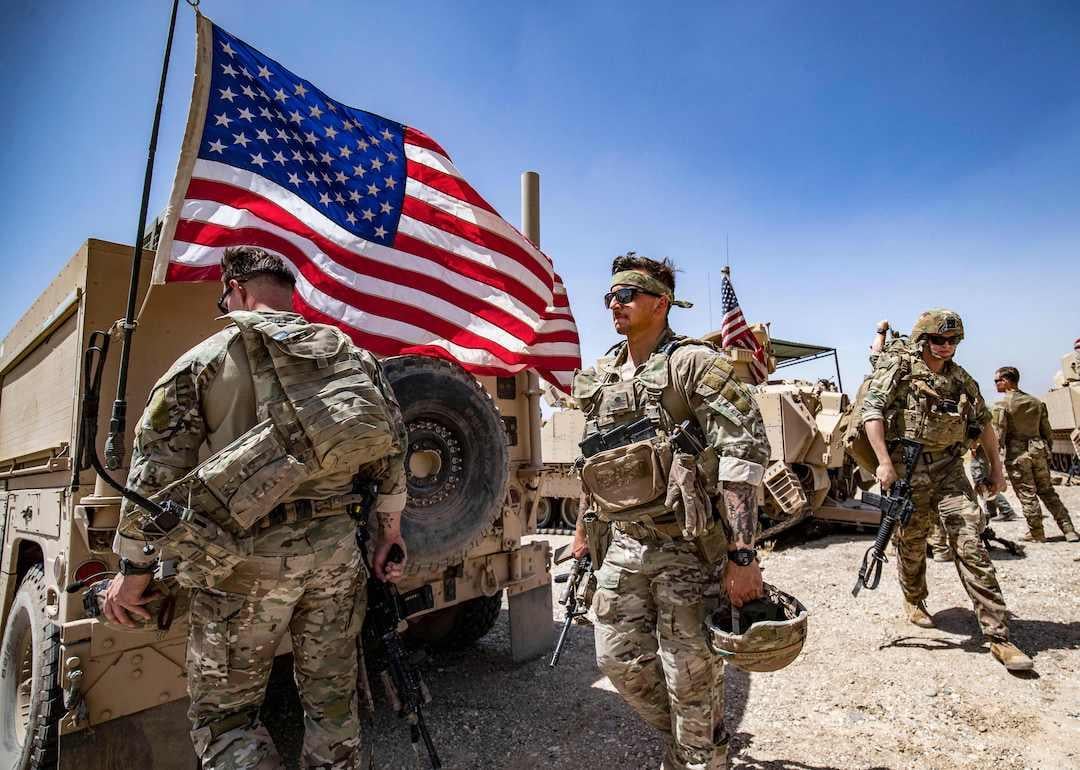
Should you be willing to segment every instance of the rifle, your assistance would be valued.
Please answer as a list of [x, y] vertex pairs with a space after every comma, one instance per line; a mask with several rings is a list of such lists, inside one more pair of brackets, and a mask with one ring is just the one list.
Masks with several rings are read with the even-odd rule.
[[998, 536], [990, 526], [986, 526], [979, 536], [984, 545], [988, 551], [993, 549], [991, 540], [999, 543], [1007, 551], [1014, 556], [1023, 556], [1025, 552], [1023, 546], [1012, 541]]
[[639, 441], [654, 437], [656, 433], [656, 425], [647, 417], [643, 417], [630, 423], [617, 426], [605, 432], [599, 432], [586, 438], [579, 444], [583, 457], [590, 457], [602, 451], [624, 446]]
[[[438, 770], [442, 765], [425, 722], [422, 707], [431, 702], [430, 692], [408, 654], [401, 636], [408, 626], [403, 609], [403, 600], [394, 584], [375, 579], [367, 554], [368, 531], [365, 522], [359, 522], [356, 531], [357, 543], [366, 569], [370, 576], [368, 582], [369, 607], [366, 621], [371, 627], [374, 637], [381, 641], [383, 654], [380, 659], [378, 673], [382, 681], [391, 707], [409, 725], [412, 747], [419, 760], [419, 741], [423, 741], [433, 769]], [[391, 546], [387, 559], [392, 563], [402, 562], [405, 555], [399, 545]]]
[[574, 619], [587, 614], [588, 608], [581, 609], [579, 605], [578, 590], [584, 576], [586, 583], [593, 573], [591, 555], [587, 553], [575, 561], [571, 571], [555, 577], [555, 581], [568, 583], [559, 600], [559, 604], [566, 608], [563, 626], [548, 666], [554, 668], [558, 663], [568, 637], [569, 630]]
[[882, 512], [879, 527], [874, 543], [865, 553], [852, 594], [857, 597], [861, 588], [876, 589], [881, 577], [882, 564], [887, 561], [885, 550], [897, 525], [903, 526], [907, 524], [914, 510], [912, 495], [911, 481], [915, 468], [922, 453], [922, 443], [909, 439], [902, 439], [901, 443], [904, 463], [906, 467], [905, 478], [897, 480], [887, 494], [879, 495], [863, 492], [860, 500], [876, 507]]

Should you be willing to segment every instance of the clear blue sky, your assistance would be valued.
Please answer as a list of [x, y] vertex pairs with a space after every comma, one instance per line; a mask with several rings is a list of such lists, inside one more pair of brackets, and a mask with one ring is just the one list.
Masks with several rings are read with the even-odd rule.
[[[232, 2], [203, 0], [205, 14], [342, 101], [414, 125], [442, 142], [471, 183], [516, 225], [521, 170], [542, 173], [542, 243], [567, 282], [588, 360], [616, 340], [600, 303], [612, 257], [628, 249], [677, 262], [681, 293], [697, 307], [672, 313], [678, 330], [698, 334], [709, 329], [709, 278], [715, 304], [727, 238], [737, 293], [750, 320], [770, 320], [775, 336], [838, 347], [845, 387], [851, 393], [867, 367], [865, 353], [875, 321], [886, 316], [906, 330], [923, 307], [948, 305], [964, 315], [968, 336], [957, 356], [989, 391], [992, 368], [1007, 363], [1021, 367], [1027, 389], [1040, 394], [1080, 331], [1080, 7], [1071, 2], [993, 3], [748, 2], [659, 5], [649, 2], [481, 3]], [[5, 201], [0, 329], [7, 330], [86, 237], [132, 242], [169, 3], [165, 0], [92, 3], [9, 0], [0, 7], [0, 66], [5, 82], [0, 190]], [[193, 73], [194, 16], [182, 1], [155, 174], [151, 213], [162, 209], [174, 172]], [[826, 374], [830, 367], [810, 365], [803, 375]]]

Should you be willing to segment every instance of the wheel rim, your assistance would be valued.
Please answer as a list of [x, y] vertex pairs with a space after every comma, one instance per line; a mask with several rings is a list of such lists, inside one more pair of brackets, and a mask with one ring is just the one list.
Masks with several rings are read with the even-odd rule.
[[545, 497], [541, 497], [537, 503], [536, 516], [536, 526], [539, 528], [546, 528], [551, 524], [552, 512], [552, 507], [550, 498]]
[[562, 511], [561, 516], [563, 524], [570, 529], [576, 528], [579, 508], [579, 501], [574, 498], [564, 498], [562, 501]]
[[16, 702], [14, 732], [17, 741], [20, 746], [25, 745], [32, 715], [33, 673], [33, 647], [31, 630], [28, 626], [19, 637], [17, 649], [17, 679], [15, 683], [15, 701]]

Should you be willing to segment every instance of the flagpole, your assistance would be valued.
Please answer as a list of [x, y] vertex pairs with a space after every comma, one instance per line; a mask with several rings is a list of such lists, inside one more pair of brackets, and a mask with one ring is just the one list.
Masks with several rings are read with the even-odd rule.
[[112, 407], [109, 433], [105, 445], [105, 465], [110, 470], [117, 470], [123, 462], [125, 452], [123, 442], [126, 429], [126, 388], [133, 334], [136, 328], [135, 317], [142, 253], [142, 243], [145, 230], [162, 107], [173, 40], [179, 0], [173, 0], [150, 140], [136, 234], [133, 244], [133, 254], [126, 311], [122, 326], [123, 336], [116, 397]]

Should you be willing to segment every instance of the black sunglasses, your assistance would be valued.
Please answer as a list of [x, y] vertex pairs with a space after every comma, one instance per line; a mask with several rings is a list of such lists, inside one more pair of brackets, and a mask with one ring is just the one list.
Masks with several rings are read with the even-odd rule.
[[217, 307], [222, 314], [225, 315], [229, 312], [226, 301], [233, 288], [230, 284], [232, 280], [236, 281], [238, 285], [242, 285], [246, 282], [247, 278], [240, 279], [230, 279], [217, 302]]
[[933, 345], [944, 345], [948, 344], [954, 346], [959, 345], [959, 340], [954, 336], [949, 336], [930, 334], [926, 336]]
[[642, 294], [650, 296], [660, 296], [654, 293], [635, 287], [624, 287], [617, 290], [609, 292], [604, 295], [604, 305], [605, 309], [609, 308], [613, 299], [622, 305], [632, 302], [634, 298], [637, 294]]

